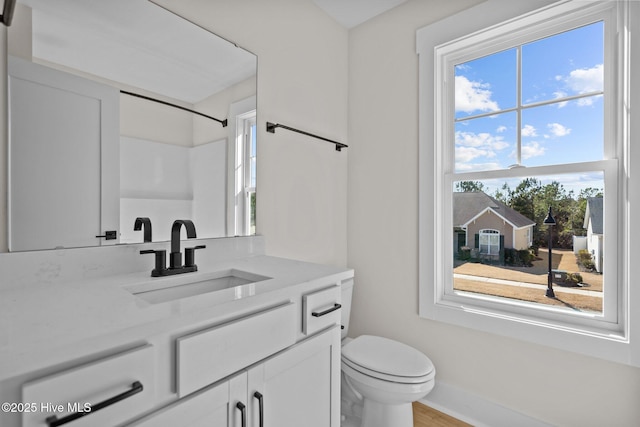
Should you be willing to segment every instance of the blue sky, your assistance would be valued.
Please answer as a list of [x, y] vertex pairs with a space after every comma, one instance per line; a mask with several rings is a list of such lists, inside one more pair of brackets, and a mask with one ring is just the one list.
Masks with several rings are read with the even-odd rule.
[[[522, 46], [522, 105], [548, 101], [553, 103], [522, 110], [521, 135], [521, 165], [536, 166], [599, 160], [603, 157], [603, 99], [601, 94], [567, 101], [567, 97], [603, 90], [603, 23], [600, 22], [533, 42]], [[455, 125], [456, 145], [456, 172], [503, 169], [517, 163], [517, 112], [502, 112], [517, 106], [517, 52], [515, 48], [460, 64], [455, 69], [456, 119], [470, 119], [457, 121]], [[497, 114], [477, 119], [472, 116], [492, 112]]]

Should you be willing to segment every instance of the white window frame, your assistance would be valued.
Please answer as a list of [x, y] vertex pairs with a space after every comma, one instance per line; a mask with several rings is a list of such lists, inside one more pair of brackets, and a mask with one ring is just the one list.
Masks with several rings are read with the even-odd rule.
[[[630, 52], [629, 33], [634, 24], [629, 9], [639, 9], [633, 2], [586, 2], [564, 1], [516, 2], [500, 0], [491, 0], [420, 30], [417, 34], [417, 47], [420, 63], [420, 143], [419, 176], [420, 181], [419, 250], [420, 316], [428, 318], [634, 365], [640, 367], [640, 346], [632, 338], [629, 284], [629, 205], [628, 195], [630, 115], [625, 108], [629, 101]], [[453, 174], [453, 144], [441, 144], [443, 140], [453, 141], [453, 128], [443, 123], [453, 123], [454, 110], [445, 81], [452, 81], [451, 57], [463, 40], [477, 52], [477, 58], [507, 47], [508, 39], [514, 44], [523, 44], [540, 29], [547, 31], [558, 27], [560, 33], [568, 21], [588, 23], [590, 14], [599, 13], [608, 9], [612, 20], [605, 27], [615, 27], [616, 34], [615, 59], [605, 57], [605, 64], [615, 61], [615, 66], [606, 71], [605, 100], [613, 103], [605, 107], [605, 135], [615, 135], [615, 143], [605, 147], [605, 160], [571, 165], [562, 172], [578, 172], [586, 170], [603, 170], [605, 178], [605, 189], [618, 188], [616, 192], [608, 191], [604, 217], [616, 219], [605, 222], [608, 248], [605, 271], [614, 277], [615, 285], [606, 289], [604, 315], [569, 315], [557, 308], [510, 301], [498, 302], [496, 298], [453, 292], [453, 265], [450, 234], [452, 213], [451, 195], [454, 181], [527, 176], [554, 175], [558, 169], [550, 166], [483, 173]]]
[[253, 135], [252, 126], [256, 126], [256, 109], [243, 114], [239, 114], [236, 118], [237, 123], [236, 150], [235, 168], [236, 172], [235, 204], [236, 226], [235, 235], [251, 235], [251, 197], [256, 191], [256, 187], [251, 185], [251, 139]]
[[227, 155], [227, 235], [234, 236], [248, 235], [250, 231], [250, 206], [247, 202], [252, 194], [256, 189], [247, 184], [250, 174], [247, 170], [250, 165], [250, 160], [246, 155], [246, 145], [249, 144], [246, 126], [252, 121], [256, 121], [256, 96], [252, 96], [230, 104], [229, 115]]
[[251, 198], [256, 192], [256, 187], [251, 183], [256, 181], [253, 175], [252, 165], [255, 161], [256, 153], [252, 151], [251, 147], [253, 140], [256, 136], [257, 128], [257, 121], [256, 112], [254, 109], [249, 115], [243, 116], [244, 128], [244, 145], [243, 149], [244, 153], [244, 206], [243, 231], [245, 235], [251, 235], [255, 234], [255, 229], [252, 230], [251, 223], [252, 210], [251, 205]]

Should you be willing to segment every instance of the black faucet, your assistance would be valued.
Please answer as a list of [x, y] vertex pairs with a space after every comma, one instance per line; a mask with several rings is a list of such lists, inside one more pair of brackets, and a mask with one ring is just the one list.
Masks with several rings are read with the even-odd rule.
[[181, 227], [184, 225], [187, 233], [187, 238], [197, 238], [194, 223], [190, 220], [175, 220], [172, 226], [171, 233], [171, 243], [170, 264], [169, 268], [172, 269], [183, 267], [182, 262], [182, 254], [180, 248]]
[[152, 242], [152, 227], [150, 219], [147, 217], [137, 217], [134, 224], [134, 231], [140, 231], [144, 225], [143, 236], [143, 242]]
[[150, 274], [154, 277], [171, 275], [190, 272], [197, 271], [197, 266], [195, 263], [195, 250], [205, 248], [205, 245], [198, 245], [194, 247], [185, 248], [185, 265], [182, 264], [182, 254], [180, 248], [180, 234], [182, 226], [184, 225], [187, 233], [187, 238], [196, 238], [196, 232], [194, 224], [191, 220], [175, 220], [172, 226], [171, 235], [171, 250], [169, 263], [169, 267], [166, 269], [166, 250], [143, 250], [139, 252], [143, 254], [155, 253], [155, 267]]

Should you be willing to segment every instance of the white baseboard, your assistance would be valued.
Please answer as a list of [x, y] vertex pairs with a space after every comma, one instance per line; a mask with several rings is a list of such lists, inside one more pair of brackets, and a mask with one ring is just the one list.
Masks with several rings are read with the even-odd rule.
[[485, 399], [482, 397], [446, 383], [436, 381], [434, 389], [424, 398], [420, 402], [437, 410], [477, 427], [551, 427], [551, 425]]

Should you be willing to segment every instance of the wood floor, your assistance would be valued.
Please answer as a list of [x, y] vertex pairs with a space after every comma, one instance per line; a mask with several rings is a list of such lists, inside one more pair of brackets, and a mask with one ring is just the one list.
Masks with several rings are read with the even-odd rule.
[[414, 423], [414, 427], [470, 427], [471, 425], [461, 421], [418, 402], [413, 402]]

